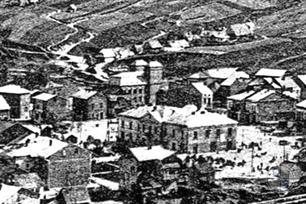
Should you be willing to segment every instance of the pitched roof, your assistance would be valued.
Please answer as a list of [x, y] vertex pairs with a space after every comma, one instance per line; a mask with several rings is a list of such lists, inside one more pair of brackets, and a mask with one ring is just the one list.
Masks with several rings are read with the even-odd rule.
[[205, 85], [203, 84], [205, 83], [199, 82], [195, 83], [192, 83], [192, 87], [193, 86], [203, 95], [211, 95], [213, 94], [212, 90]]
[[17, 85], [12, 84], [8, 85], [0, 87], [0, 93], [16, 94], [21, 95], [26, 94], [30, 94], [30, 91], [26, 89], [21, 87], [18, 85]]
[[190, 46], [188, 42], [189, 41], [184, 40], [186, 39], [183, 39], [179, 40], [174, 40], [168, 41], [168, 42], [171, 47], [178, 48], [185, 48]]
[[163, 47], [159, 41], [157, 40], [151, 40], [149, 41], [148, 42], [149, 45], [152, 49], [161, 48]]
[[139, 78], [145, 73], [142, 71], [135, 71], [133, 72], [124, 72], [111, 76], [113, 77], [120, 78], [120, 86], [125, 86], [142, 85], [146, 85], [147, 83]]
[[137, 66], [147, 66], [148, 64], [148, 62], [142, 59], [138, 59], [140, 60], [135, 60], [132, 64], [132, 65]]
[[173, 124], [184, 125], [191, 128], [194, 127], [198, 127], [215, 125], [236, 124], [237, 122], [231, 119], [224, 115], [217, 113], [213, 113], [203, 110], [195, 111], [197, 110], [196, 106], [192, 105], [187, 105], [186, 107], [180, 108], [168, 106], [158, 106], [152, 107], [144, 106], [129, 110], [120, 114], [120, 116], [124, 116], [137, 118], [141, 118], [147, 114], [149, 114], [155, 118], [158, 122], [164, 122]]
[[241, 101], [247, 98], [255, 93], [255, 91], [251, 90], [252, 91], [248, 91], [237, 94], [227, 97], [227, 99], [239, 101]]
[[105, 58], [112, 58], [116, 57], [117, 53], [116, 55], [116, 52], [114, 48], [103, 48], [105, 49], [101, 49], [100, 52]]
[[163, 65], [158, 61], [150, 61], [149, 63], [149, 67], [163, 67]]
[[141, 162], [142, 161], [161, 160], [162, 160], [174, 154], [176, 152], [169, 150], [162, 148], [164, 147], [158, 146], [153, 146], [150, 148], [149, 149], [146, 145], [145, 147], [141, 147], [129, 148], [131, 152], [137, 160]]
[[111, 190], [118, 191], [119, 189], [119, 183], [115, 182], [105, 179], [97, 177], [95, 177], [91, 176], [93, 177], [88, 178], [93, 181], [99, 185], [103, 186]]
[[38, 95], [37, 94], [34, 98], [33, 96], [33, 99], [44, 101], [48, 101], [53, 98], [57, 96], [55, 95], [46, 93], [42, 93]]
[[[1, 195], [0, 198], [0, 203], [7, 203], [8, 199], [9, 200], [12, 202], [16, 202], [11, 200], [11, 198], [15, 196], [21, 188], [21, 187], [14, 186], [10, 185], [7, 185], [3, 183], [1, 183], [0, 194]], [[17, 199], [17, 196], [16, 197]]]
[[55, 153], [68, 145], [68, 144], [59, 140], [47, 137], [39, 136], [37, 137], [33, 134], [32, 134], [28, 136], [19, 141], [18, 144], [25, 144], [28, 139], [31, 141], [26, 145], [19, 148], [11, 148], [6, 151], [6, 154], [12, 157], [19, 157], [28, 156], [28, 155], [32, 157], [40, 157], [47, 158]]
[[193, 79], [197, 79], [207, 78], [211, 77], [207, 74], [209, 73], [204, 72], [200, 72], [202, 71], [195, 73], [189, 76], [188, 78]]
[[275, 78], [275, 79], [280, 85], [281, 86], [288, 88], [294, 88], [298, 87], [298, 85], [291, 77], [287, 76], [288, 77], [280, 78]]
[[304, 100], [296, 104], [297, 109], [298, 108], [301, 108], [306, 109], [306, 100]]
[[47, 89], [52, 88], [60, 88], [64, 86], [64, 85], [56, 83], [52, 81], [50, 81], [46, 84], [45, 88]]
[[246, 73], [242, 71], [239, 71], [235, 72], [229, 76], [226, 80], [221, 83], [222, 86], [231, 86], [236, 80], [237, 79], [248, 79], [249, 77], [250, 76]]
[[206, 70], [207, 74], [212, 78], [221, 79], [226, 79], [235, 72], [236, 72], [237, 68], [216, 68], [212, 69]]
[[0, 110], [10, 110], [11, 108], [7, 102], [1, 94], [0, 96]]
[[287, 71], [288, 70], [282, 69], [273, 69], [267, 68], [263, 68], [259, 70], [255, 75], [256, 76], [271, 77], [275, 78], [276, 77], [280, 77], [284, 76]]
[[304, 75], [299, 75], [297, 76], [300, 81], [305, 85], [306, 85], [306, 74]]
[[253, 34], [255, 28], [255, 24], [252, 22], [247, 22], [249, 23], [235, 24], [234, 24], [230, 26], [233, 31], [234, 32], [236, 36], [241, 36]]
[[88, 99], [97, 94], [97, 91], [92, 91], [81, 89], [83, 90], [81, 90], [76, 93], [71, 96], [73, 97], [83, 99]]
[[264, 89], [254, 94], [247, 99], [248, 100], [252, 102], [257, 102], [275, 93], [275, 90], [272, 90]]

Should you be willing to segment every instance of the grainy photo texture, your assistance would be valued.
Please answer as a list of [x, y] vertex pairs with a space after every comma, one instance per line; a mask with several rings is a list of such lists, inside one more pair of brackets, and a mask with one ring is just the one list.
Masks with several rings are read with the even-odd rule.
[[0, 0], [0, 204], [290, 204], [306, 204], [306, 0]]

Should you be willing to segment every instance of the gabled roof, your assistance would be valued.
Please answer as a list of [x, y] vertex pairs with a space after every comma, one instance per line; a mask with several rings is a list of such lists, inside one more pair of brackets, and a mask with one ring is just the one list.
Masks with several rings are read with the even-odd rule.
[[242, 71], [239, 71], [235, 72], [229, 76], [226, 80], [221, 83], [222, 86], [231, 86], [236, 80], [237, 79], [248, 79], [249, 77], [250, 76], [246, 73]]
[[305, 85], [306, 85], [306, 74], [302, 75], [299, 75], [297, 76], [300, 81]]
[[113, 48], [103, 48], [105, 49], [101, 49], [100, 52], [105, 58], [115, 58], [117, 54], [116, 55], [116, 50]]
[[30, 94], [30, 91], [26, 89], [21, 87], [18, 85], [17, 85], [12, 84], [8, 85], [0, 87], [0, 93], [15, 94], [21, 95], [26, 94]]
[[174, 40], [168, 41], [168, 43], [171, 47], [178, 48], [185, 48], [190, 46], [188, 41], [184, 40], [186, 39], [182, 39], [180, 40]]
[[277, 92], [274, 91], [276, 90], [272, 90], [264, 89], [254, 94], [247, 99], [248, 100], [252, 102], [257, 102]]
[[205, 85], [203, 84], [205, 83], [199, 82], [195, 82], [197, 83], [192, 83], [192, 86], [196, 88], [202, 95], [211, 95], [213, 94], [212, 90]]
[[148, 41], [149, 46], [153, 49], [162, 48], [163, 47], [159, 41], [160, 40], [152, 40]]
[[235, 72], [239, 68], [213, 68], [215, 69], [210, 69], [206, 70], [207, 74], [212, 78], [221, 79], [226, 79]]
[[134, 157], [140, 162], [145, 161], [158, 160], [162, 160], [174, 154], [176, 152], [165, 149], [161, 146], [153, 146], [150, 148], [149, 149], [146, 145], [145, 147], [141, 147], [129, 148]]
[[120, 78], [120, 86], [125, 86], [142, 85], [146, 85], [147, 83], [139, 78], [145, 73], [142, 71], [135, 71], [133, 72], [124, 72], [111, 76], [113, 77]]
[[97, 91], [92, 91], [81, 89], [83, 90], [81, 90], [71, 96], [75, 98], [86, 99], [86, 100], [92, 97], [98, 93]]
[[19, 148], [12, 148], [7, 150], [6, 154], [12, 157], [21, 157], [28, 156], [28, 155], [32, 157], [40, 157], [47, 158], [55, 153], [68, 145], [68, 144], [59, 140], [47, 137], [39, 136], [37, 137], [33, 134], [32, 134], [28, 136], [19, 141], [18, 144], [25, 144], [27, 140], [31, 140], [30, 141], [27, 146], [23, 146]]
[[248, 91], [237, 94], [227, 97], [227, 99], [231, 100], [240, 101], [244, 100], [255, 93], [255, 91], [251, 90], [252, 91]]
[[236, 36], [241, 36], [253, 34], [255, 28], [255, 24], [252, 22], [247, 22], [249, 23], [235, 24], [234, 24], [230, 26], [233, 31], [234, 32]]
[[299, 108], [306, 109], [306, 100], [304, 100], [296, 104], [296, 107]]
[[34, 98], [33, 96], [33, 99], [44, 101], [48, 101], [53, 98], [57, 96], [55, 95], [46, 93], [42, 93], [38, 95], [37, 94]]
[[287, 71], [288, 70], [282, 69], [273, 69], [267, 68], [263, 68], [259, 70], [255, 75], [255, 76], [268, 77], [274, 77], [272, 78], [280, 77], [284, 76]]
[[132, 65], [137, 66], [148, 66], [148, 62], [142, 59], [138, 59], [140, 60], [135, 60], [132, 64]]
[[10, 110], [11, 108], [7, 102], [1, 94], [0, 96], [0, 110]]

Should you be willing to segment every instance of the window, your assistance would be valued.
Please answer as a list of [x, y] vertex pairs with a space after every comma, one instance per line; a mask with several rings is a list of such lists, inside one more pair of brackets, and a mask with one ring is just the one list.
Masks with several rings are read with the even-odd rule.
[[136, 173], [136, 169], [135, 166], [131, 166], [130, 171], [131, 169], [131, 174], [135, 174]]
[[137, 94], [137, 89], [134, 89], [133, 92], [135, 94]]
[[205, 133], [205, 137], [208, 138], [210, 137], [210, 133], [211, 131], [210, 130], [206, 130]]
[[172, 144], [172, 148], [170, 149], [175, 150], [176, 150], [176, 143], [174, 141]]
[[149, 126], [149, 133], [153, 132], [152, 131], [152, 126]]
[[228, 128], [228, 136], [231, 137], [232, 135], [233, 129], [232, 128]]
[[100, 108], [103, 108], [103, 103], [100, 103]]
[[154, 127], [154, 133], [157, 134], [158, 132], [158, 127]]
[[193, 153], [197, 154], [198, 152], [198, 145], [196, 143], [193, 147]]
[[143, 90], [141, 89], [139, 89], [139, 94], [142, 94], [143, 92]]
[[166, 137], [167, 134], [167, 130], [168, 132], [167, 128], [164, 128], [164, 134]]
[[140, 131], [141, 129], [140, 124], [137, 124], [137, 130]]
[[130, 122], [129, 125], [129, 129], [131, 129], [132, 131], [133, 127], [133, 122]]
[[198, 132], [196, 131], [194, 131], [193, 135], [193, 139], [196, 140], [198, 139]]
[[124, 128], [125, 125], [123, 119], [121, 122], [121, 128]]
[[143, 133], [146, 129], [146, 126], [144, 124], [143, 127]]
[[143, 102], [141, 95], [139, 98], [139, 102]]
[[219, 138], [220, 138], [221, 133], [220, 129], [217, 129], [216, 132], [216, 137]]
[[94, 104], [91, 104], [91, 109], [94, 110]]
[[204, 103], [205, 105], [206, 103], [206, 98], [203, 99]]
[[28, 111], [28, 107], [25, 107], [24, 110], [26, 113]]
[[208, 104], [210, 107], [211, 103], [211, 98], [208, 98]]
[[123, 132], [121, 132], [121, 139], [124, 139], [125, 135], [125, 133]]

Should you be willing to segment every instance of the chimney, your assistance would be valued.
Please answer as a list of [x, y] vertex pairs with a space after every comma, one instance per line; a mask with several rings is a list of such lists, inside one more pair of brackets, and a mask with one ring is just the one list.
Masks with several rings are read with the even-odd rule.
[[191, 115], [195, 115], [195, 112], [192, 112]]
[[157, 107], [158, 106], [154, 106], [152, 110], [152, 111], [156, 111]]
[[202, 114], [205, 114], [205, 111], [203, 110], [199, 112]]

